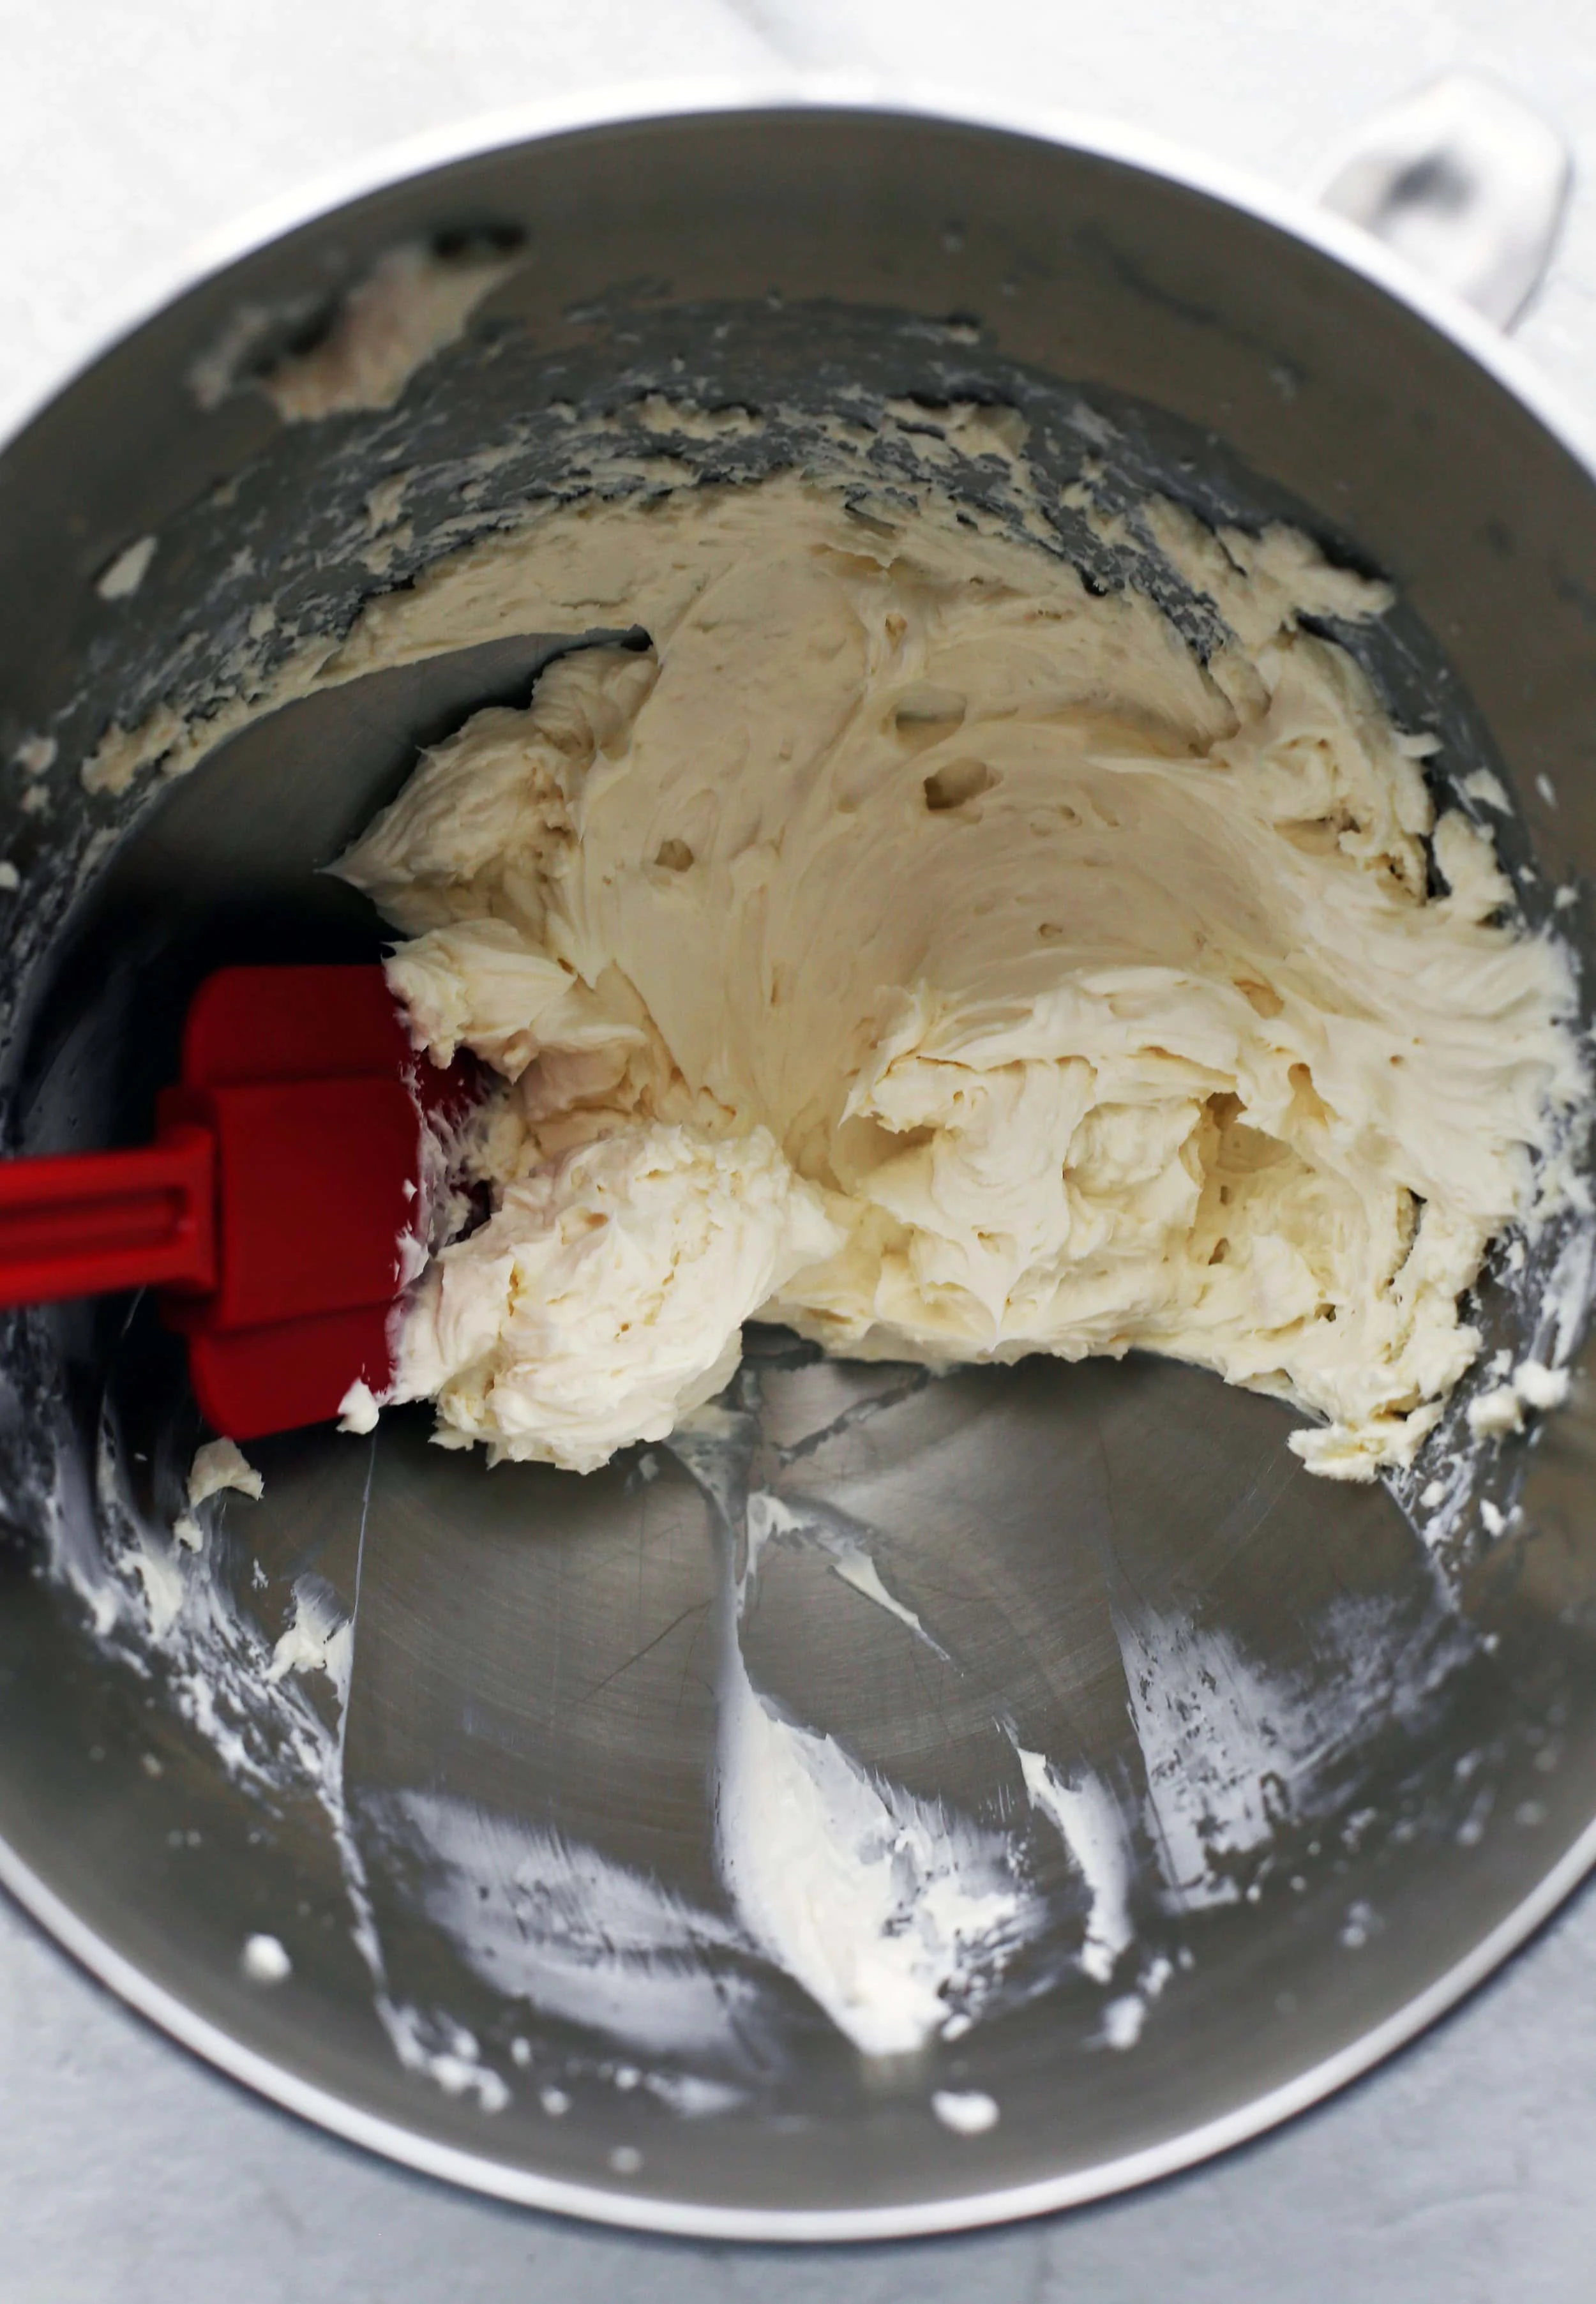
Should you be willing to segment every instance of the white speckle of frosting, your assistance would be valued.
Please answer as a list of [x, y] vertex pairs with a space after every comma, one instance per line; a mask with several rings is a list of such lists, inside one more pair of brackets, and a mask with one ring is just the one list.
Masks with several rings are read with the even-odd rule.
[[274, 1986], [285, 1980], [292, 1974], [293, 1961], [285, 1948], [276, 1936], [257, 1932], [247, 1938], [241, 1955], [240, 1965], [246, 1978], [251, 1982], [264, 1986]]
[[573, 2101], [566, 2091], [550, 2083], [539, 2091], [539, 2102], [544, 2113], [552, 2118], [561, 2118], [569, 2113]]
[[1384, 1925], [1372, 1906], [1363, 1900], [1357, 1900], [1349, 1908], [1339, 1937], [1342, 1945], [1350, 1950], [1362, 1949], [1374, 1935], [1380, 1933]]
[[1500, 813], [1511, 813], [1511, 804], [1504, 788], [1495, 775], [1487, 768], [1479, 768], [1462, 780], [1462, 789], [1468, 797]]
[[1556, 788], [1550, 776], [1543, 772], [1537, 775], [1535, 781], [1536, 789], [1541, 798], [1548, 807], [1555, 809], [1558, 805]]
[[971, 2137], [988, 2131], [998, 2123], [1000, 2116], [999, 2105], [991, 2096], [981, 2090], [938, 2090], [931, 2093], [930, 2106], [937, 2119], [946, 2127], [959, 2136]]
[[346, 1700], [353, 1658], [353, 1623], [343, 1612], [330, 1588], [315, 1577], [302, 1577], [295, 1581], [293, 1617], [276, 1642], [266, 1676], [267, 1683], [275, 1685], [289, 1673], [324, 1672], [333, 1682], [341, 1700]]
[[365, 1436], [376, 1428], [379, 1414], [379, 1402], [364, 1379], [357, 1379], [349, 1388], [339, 1403], [338, 1429], [347, 1434]]
[[511, 2091], [499, 2074], [482, 2061], [479, 2042], [468, 2029], [446, 2018], [429, 2020], [412, 2005], [396, 2003], [386, 1995], [378, 2009], [402, 2064], [431, 2079], [447, 2096], [457, 2097], [474, 2096], [481, 2111], [489, 2116], [503, 2112], [511, 2101]]
[[131, 597], [139, 590], [156, 553], [157, 539], [148, 533], [129, 545], [111, 561], [98, 579], [95, 589], [102, 600], [112, 602]]
[[1560, 1406], [1567, 1397], [1570, 1380], [1566, 1370], [1531, 1358], [1521, 1364], [1508, 1383], [1498, 1385], [1471, 1402], [1466, 1414], [1470, 1428], [1476, 1438], [1514, 1434], [1523, 1430], [1524, 1406], [1541, 1411]]
[[14, 891], [20, 886], [20, 876], [14, 864], [7, 860], [0, 860], [0, 888], [8, 892]]
[[187, 1492], [190, 1507], [195, 1507], [223, 1490], [234, 1490], [258, 1501], [264, 1490], [263, 1476], [250, 1464], [234, 1441], [225, 1436], [202, 1444], [196, 1452], [188, 1477]]
[[188, 1510], [179, 1515], [172, 1529], [177, 1544], [197, 1553], [203, 1547], [204, 1527], [198, 1516], [198, 1507], [224, 1490], [233, 1490], [257, 1501], [263, 1495], [263, 1476], [250, 1465], [236, 1444], [230, 1438], [223, 1437], [202, 1444], [195, 1453], [187, 1480]]
[[1127, 2051], [1136, 2046], [1141, 2037], [1146, 2015], [1146, 2004], [1140, 1994], [1129, 1994], [1112, 2000], [1104, 2010], [1101, 2038], [1107, 2046], [1117, 2051]]
[[1498, 1507], [1488, 1498], [1481, 1501], [1480, 1506], [1480, 1515], [1481, 1522], [1486, 1530], [1493, 1538], [1501, 1537], [1507, 1529], [1507, 1519]]
[[56, 738], [30, 733], [19, 742], [13, 755], [13, 764], [27, 775], [37, 776], [46, 774], [55, 763], [60, 752]]
[[1550, 1368], [1532, 1359], [1524, 1360], [1516, 1372], [1514, 1380], [1515, 1389], [1521, 1400], [1532, 1408], [1544, 1410], [1560, 1406], [1567, 1398], [1570, 1381], [1566, 1369]]
[[482, 2111], [489, 2114], [503, 2111], [510, 2100], [510, 2092], [501, 2079], [475, 2057], [441, 2054], [431, 2056], [426, 2068], [445, 2093], [453, 2096], [474, 2094]]
[[1515, 1390], [1509, 1384], [1498, 1386], [1470, 1402], [1467, 1410], [1467, 1420], [1471, 1431], [1476, 1438], [1505, 1436], [1519, 1432], [1523, 1427], [1522, 1404]]
[[642, 2166], [642, 2155], [635, 2147], [623, 2145], [613, 2148], [608, 2156], [610, 2167], [617, 2173], [624, 2175], [635, 2174]]

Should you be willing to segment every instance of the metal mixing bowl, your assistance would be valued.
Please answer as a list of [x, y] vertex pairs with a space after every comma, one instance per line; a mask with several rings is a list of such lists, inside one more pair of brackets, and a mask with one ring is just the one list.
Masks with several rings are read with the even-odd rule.
[[[794, 2239], [933, 2231], [1069, 2203], [1183, 2165], [1307, 2105], [1405, 2041], [1521, 1943], [1596, 1857], [1596, 1537], [1588, 1378], [1541, 1427], [1483, 1449], [1443, 1512], [1420, 1501], [1430, 1478], [1358, 1489], [1311, 1479], [1285, 1447], [1292, 1413], [1173, 1364], [1029, 1365], [947, 1377], [825, 1365], [775, 1333], [756, 1336], [736, 1403], [764, 1487], [868, 1532], [882, 1574], [944, 1657], [800, 1546], [769, 1552], [747, 1649], [759, 1684], [917, 1796], [1014, 1825], [1025, 1807], [1009, 1734], [1103, 1789], [1130, 1838], [1134, 1940], [1108, 1979], [1080, 1966], [1086, 1890], [1061, 1841], [1035, 1826], [1030, 1861], [1051, 1919], [986, 2020], [914, 2059], [862, 2061], [794, 1987], [728, 1948], [743, 2021], [709, 2050], [676, 2037], [640, 2048], [593, 1980], [616, 1947], [584, 1943], [548, 1850], [583, 1850], [726, 1927], [710, 1850], [717, 1507], [680, 1457], [635, 1450], [588, 1480], [429, 1451], [424, 1419], [386, 1419], [373, 1444], [317, 1430], [260, 1445], [264, 1502], [228, 1501], [202, 1561], [160, 1563], [197, 1427], [177, 1350], [145, 1307], [117, 1302], [9, 1318], [0, 1363], [0, 1879], [69, 1949], [178, 2038], [283, 2104], [393, 2156], [506, 2197], [658, 2230]], [[1061, 490], [1089, 456], [1126, 502], [1157, 486], [1213, 519], [1290, 518], [1399, 587], [1399, 608], [1354, 645], [1398, 716], [1442, 735], [1439, 777], [1490, 766], [1519, 803], [1500, 840], [1533, 919], [1596, 853], [1596, 496], [1590, 470], [1501, 341], [1341, 226], [1100, 137], [1065, 139], [863, 106], [771, 106], [492, 132], [312, 212], [209, 268], [65, 386], [0, 458], [0, 750], [49, 733], [4, 785], [7, 851], [21, 868], [2, 985], [10, 1142], [32, 1150], [131, 1139], [148, 1122], [189, 986], [219, 958], [373, 953], [378, 924], [352, 896], [311, 877], [394, 784], [391, 726], [350, 727], [337, 754], [246, 737], [167, 792], [87, 795], [76, 773], [110, 720], [214, 706], [252, 629], [266, 665], [539, 489], [586, 486], [566, 411], [619, 424], [644, 392], [781, 411], [768, 429], [692, 448], [702, 471], [753, 472], [838, 407], [998, 398], [1023, 405], [1047, 484]], [[188, 380], [223, 342], [269, 360], [395, 242], [490, 235], [518, 257], [508, 278], [393, 407], [285, 428], [247, 383], [201, 412]], [[346, 1708], [326, 1676], [264, 1683], [261, 1667], [308, 1578], [330, 1610], [358, 1611]], [[1534, 1340], [1533, 1294], [1493, 1270], [1478, 1309], [1492, 1351]], [[370, 491], [403, 470], [408, 524], [375, 568]], [[1163, 579], [1065, 523], [1065, 542], [1100, 583]], [[1001, 2118], [967, 2135], [933, 2116], [933, 2091], [989, 2095]], [[146, 533], [158, 547], [135, 594], [103, 598], [99, 573]], [[165, 1572], [186, 1579], [164, 1637], [147, 1637]], [[257, 1934], [287, 1948], [287, 1978], [240, 1958]], [[1202, 645], [1203, 604], [1170, 589], [1167, 605]]]

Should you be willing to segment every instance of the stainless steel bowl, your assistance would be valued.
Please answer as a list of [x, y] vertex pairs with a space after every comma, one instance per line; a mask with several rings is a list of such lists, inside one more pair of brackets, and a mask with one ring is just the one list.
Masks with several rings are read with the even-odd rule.
[[[1030, 1365], [926, 1383], [911, 1371], [832, 1368], [765, 1335], [735, 1401], [754, 1481], [802, 1510], [868, 1532], [881, 1572], [941, 1652], [841, 1581], [813, 1546], [769, 1552], [748, 1648], [759, 1684], [914, 1794], [1019, 1827], [1016, 1739], [1103, 1792], [1128, 1838], [1130, 1944], [1109, 1976], [1081, 1967], [1087, 1885], [1057, 1834], [1026, 1826], [1048, 1922], [984, 2021], [914, 2060], [862, 2061], [794, 1988], [723, 1944], [743, 2020], [714, 2044], [636, 2046], [597, 1971], [548, 1850], [582, 1848], [724, 1926], [707, 1804], [719, 1507], [688, 1461], [655, 1449], [587, 1479], [441, 1455], [402, 1417], [369, 1444], [316, 1431], [260, 1446], [265, 1501], [228, 1503], [161, 1639], [146, 1638], [166, 1537], [198, 1429], [175, 1350], [144, 1308], [117, 1303], [8, 1320], [0, 1365], [0, 1879], [72, 1952], [175, 2037], [285, 2105], [395, 2157], [508, 2198], [658, 2230], [790, 2239], [930, 2232], [1068, 2204], [1174, 2169], [1260, 2130], [1366, 2069], [1456, 1999], [1527, 1936], [1596, 1858], [1596, 1537], [1588, 1377], [1543, 1427], [1488, 1448], [1440, 1516], [1413, 1482], [1356, 1491], [1308, 1478], [1285, 1447], [1290, 1413], [1171, 1364]], [[218, 261], [64, 388], [0, 457], [0, 753], [38, 737], [4, 788], [7, 849], [20, 868], [3, 991], [10, 1141], [26, 1149], [110, 1141], [145, 1124], [189, 984], [221, 957], [371, 953], [374, 920], [314, 873], [393, 782], [390, 734], [353, 729], [335, 759], [245, 738], [166, 792], [87, 795], [77, 770], [112, 719], [215, 704], [253, 612], [269, 602], [281, 653], [540, 488], [586, 485], [558, 402], [609, 420], [645, 390], [784, 411], [773, 430], [693, 452], [728, 476], [793, 450], [842, 396], [1019, 399], [1053, 485], [1094, 454], [1127, 496], [1155, 484], [1216, 519], [1292, 518], [1400, 588], [1400, 608], [1358, 647], [1395, 711], [1443, 735], [1442, 775], [1490, 765], [1518, 798], [1502, 843], [1535, 918], [1596, 853], [1596, 490], [1564, 427], [1496, 334], [1344, 225], [1099, 135], [1050, 136], [899, 108], [784, 103], [549, 125], [516, 123], [407, 164]], [[491, 233], [518, 255], [510, 276], [392, 408], [285, 428], [250, 388], [196, 405], [194, 365], [226, 340], [269, 360], [395, 242]], [[298, 1587], [356, 1620], [347, 1705], [327, 1677], [261, 1681]], [[403, 468], [412, 529], [373, 570], [369, 493]], [[1493, 1273], [1479, 1313], [1493, 1349], [1532, 1334], [1533, 1306]], [[141, 535], [159, 543], [137, 593], [105, 599], [96, 579]], [[963, 2134], [933, 2116], [934, 2092], [991, 2096], [998, 2123]], [[1071, 546], [1107, 584], [1131, 572], [1082, 531]], [[253, 1935], [287, 1948], [286, 1978], [240, 1955]], [[1201, 642], [1201, 603], [1169, 596]]]

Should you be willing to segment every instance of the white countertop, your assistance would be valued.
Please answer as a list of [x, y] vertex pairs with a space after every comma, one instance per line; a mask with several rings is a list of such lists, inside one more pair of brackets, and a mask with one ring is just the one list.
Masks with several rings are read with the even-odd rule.
[[[1318, 2113], [1206, 2170], [1102, 2207], [969, 2240], [810, 2255], [640, 2241], [476, 2201], [338, 2146], [217, 2079], [126, 2012], [0, 1901], [0, 2304], [190, 2304], [219, 2291], [228, 2304], [498, 2304], [516, 2296], [658, 2304], [931, 2304], [964, 2296], [1006, 2304], [1588, 2304], [1596, 2283], [1596, 1892], [1588, 1892], [1494, 1983], [1412, 2050]], [[0, 408], [31, 401], [208, 233], [380, 144], [508, 103], [692, 76], [769, 80], [786, 64], [1122, 117], [1297, 186], [1368, 111], [1451, 66], [1484, 68], [1541, 106], [1586, 165], [1558, 260], [1520, 339], [1596, 427], [1596, 43], [1590, 0], [273, 0], [264, 8], [233, 0], [0, 0]]]

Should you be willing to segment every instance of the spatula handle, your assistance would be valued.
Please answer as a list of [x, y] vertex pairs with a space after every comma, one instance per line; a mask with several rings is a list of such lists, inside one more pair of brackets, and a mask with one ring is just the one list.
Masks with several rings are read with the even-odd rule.
[[153, 1284], [204, 1292], [216, 1287], [216, 1142], [206, 1129], [182, 1124], [165, 1131], [154, 1145], [132, 1150], [0, 1162], [0, 1307], [37, 1303]]

